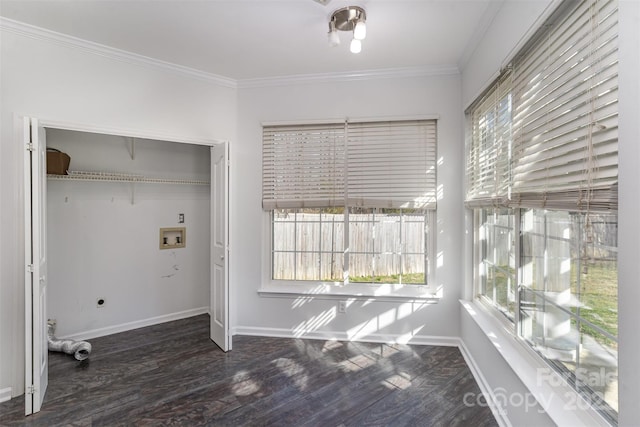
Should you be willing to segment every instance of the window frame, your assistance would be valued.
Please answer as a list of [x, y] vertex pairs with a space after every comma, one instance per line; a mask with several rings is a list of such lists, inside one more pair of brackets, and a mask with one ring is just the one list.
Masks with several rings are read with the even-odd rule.
[[[553, 382], [566, 382], [579, 399], [583, 399], [585, 405], [594, 405], [594, 409], [605, 422], [612, 425], [616, 425], [618, 412], [605, 401], [603, 406], [603, 399], [592, 387], [585, 383], [590, 378], [584, 374], [585, 368], [579, 366], [580, 371], [578, 375], [566, 367], [562, 366], [562, 362], [555, 362], [534, 348], [532, 342], [520, 331], [521, 321], [521, 314], [520, 301], [522, 288], [532, 289], [523, 285], [524, 279], [524, 273], [522, 259], [522, 244], [523, 234], [521, 229], [522, 225], [523, 211], [532, 211], [537, 209], [525, 208], [508, 208], [514, 214], [514, 233], [518, 240], [514, 245], [515, 253], [516, 280], [515, 307], [514, 319], [509, 318], [505, 312], [483, 293], [480, 270], [479, 266], [483, 262], [480, 244], [480, 211], [493, 208], [474, 208], [470, 210], [473, 217], [472, 258], [474, 263], [472, 278], [473, 300], [481, 305], [486, 313], [502, 325], [504, 329], [524, 347], [526, 352], [536, 358], [553, 372], [559, 378]], [[570, 315], [570, 319], [580, 319], [579, 323], [591, 325], [591, 321], [582, 315], [574, 313]], [[581, 215], [587, 213], [581, 212], [558, 210], [552, 210], [557, 212], [576, 213]], [[608, 216], [615, 212], [607, 212]], [[600, 327], [596, 327], [596, 331], [599, 332]], [[610, 377], [605, 376], [604, 381]], [[540, 371], [538, 366], [538, 376]]]
[[[512, 318], [503, 310], [494, 304], [493, 300], [485, 295], [482, 288], [482, 277], [479, 266], [484, 262], [482, 255], [482, 251], [479, 247], [481, 220], [481, 211], [492, 208], [475, 208], [472, 210], [473, 220], [473, 240], [472, 245], [474, 265], [473, 278], [473, 292], [474, 298], [479, 300], [494, 313], [497, 318], [515, 334], [517, 335], [518, 321], [519, 316], [517, 312], [519, 305], [520, 267], [520, 247], [518, 240], [514, 244], [514, 258], [515, 262], [514, 269], [515, 303], [515, 310]], [[520, 232], [520, 209], [513, 209], [501, 208], [507, 210], [512, 211], [514, 224], [513, 230], [514, 238], [519, 240]]]
[[368, 300], [385, 301], [426, 302], [438, 300], [442, 297], [443, 291], [442, 287], [436, 284], [435, 271], [437, 267], [436, 239], [437, 231], [437, 215], [435, 210], [426, 210], [427, 229], [426, 246], [427, 271], [425, 275], [427, 284], [390, 284], [386, 283], [376, 284], [370, 283], [288, 280], [273, 280], [272, 275], [272, 235], [271, 231], [272, 221], [272, 215], [270, 211], [263, 211], [263, 242], [262, 246], [263, 254], [261, 286], [258, 293], [263, 296], [279, 297], [302, 296], [312, 296], [316, 298]]

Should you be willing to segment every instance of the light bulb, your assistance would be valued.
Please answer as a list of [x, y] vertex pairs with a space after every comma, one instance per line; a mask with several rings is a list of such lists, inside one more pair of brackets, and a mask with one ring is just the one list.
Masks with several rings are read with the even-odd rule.
[[338, 35], [338, 32], [335, 26], [335, 22], [331, 20], [330, 25], [330, 30], [328, 34], [328, 40], [331, 47], [334, 47], [339, 45], [340, 43], [340, 39]]
[[366, 24], [364, 21], [360, 20], [361, 21], [358, 21], [354, 29], [354, 38], [360, 40], [361, 40], [365, 39], [366, 35]]
[[328, 33], [328, 38], [330, 46], [333, 47], [340, 45], [340, 38], [339, 38], [337, 30], [334, 29]]
[[355, 54], [359, 53], [361, 52], [362, 46], [361, 41], [355, 38], [353, 39], [352, 40], [350, 46], [350, 51]]

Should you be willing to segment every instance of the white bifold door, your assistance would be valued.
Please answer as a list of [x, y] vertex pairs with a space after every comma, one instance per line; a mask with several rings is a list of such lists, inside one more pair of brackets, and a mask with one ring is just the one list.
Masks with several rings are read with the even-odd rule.
[[37, 119], [23, 118], [22, 128], [24, 148], [25, 206], [25, 351], [25, 414], [28, 415], [40, 411], [48, 383], [48, 353], [46, 300], [47, 296], [46, 218], [46, 145], [44, 128], [39, 127]]
[[229, 173], [228, 154], [228, 144], [224, 142], [211, 148], [211, 265], [210, 338], [224, 351], [231, 350], [231, 340], [229, 334], [229, 306], [228, 253], [228, 201], [229, 197], [228, 184]]

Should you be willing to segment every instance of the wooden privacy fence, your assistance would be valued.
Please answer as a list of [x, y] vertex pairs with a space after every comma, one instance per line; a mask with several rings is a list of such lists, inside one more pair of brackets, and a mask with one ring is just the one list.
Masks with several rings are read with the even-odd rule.
[[[273, 246], [273, 279], [290, 280], [321, 280], [342, 281], [344, 268], [344, 235], [345, 227], [343, 214], [326, 214], [299, 213], [277, 216], [274, 221]], [[399, 214], [376, 214], [375, 218], [368, 214], [349, 214], [349, 277], [382, 276], [425, 272], [425, 215], [403, 214], [402, 222]]]
[[[531, 223], [529, 227], [523, 231], [522, 244], [520, 250], [522, 258], [520, 262], [525, 268], [525, 282], [538, 289], [544, 289], [552, 291], [562, 291], [569, 288], [572, 280], [576, 280], [576, 273], [570, 270], [579, 266], [579, 273], [587, 274], [591, 266], [615, 271], [617, 267], [617, 221], [613, 220], [610, 215], [601, 215], [590, 213], [588, 225], [581, 215], [556, 217], [552, 215], [546, 219], [539, 218]], [[515, 265], [513, 242], [513, 228], [507, 216], [499, 216], [493, 228], [494, 233], [488, 236], [488, 247], [493, 253], [495, 265], [505, 270]]]

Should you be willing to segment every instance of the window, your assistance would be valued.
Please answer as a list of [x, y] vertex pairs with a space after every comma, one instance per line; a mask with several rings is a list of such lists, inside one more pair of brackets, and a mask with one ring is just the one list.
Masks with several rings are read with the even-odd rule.
[[428, 214], [426, 210], [407, 209], [355, 208], [348, 209], [335, 208], [331, 209], [301, 209], [273, 210], [272, 215], [272, 279], [277, 280], [406, 284], [426, 284], [427, 258]]
[[[495, 308], [502, 317], [513, 323], [514, 329], [537, 352], [611, 421], [617, 418], [617, 333], [618, 327], [617, 304], [617, 215], [613, 213], [591, 213], [535, 209], [487, 209], [474, 209], [476, 226], [475, 253], [477, 262], [476, 277], [478, 297]], [[521, 255], [516, 256], [516, 244]]]
[[429, 283], [430, 262], [435, 234], [431, 231], [435, 221], [436, 195], [436, 120], [406, 120], [400, 121], [355, 122], [281, 126], [265, 126], [263, 130], [263, 209], [271, 214], [271, 280], [298, 283], [320, 282], [343, 286], [357, 284], [425, 285]]
[[479, 207], [503, 204], [507, 200], [509, 193], [510, 174], [509, 163], [512, 139], [511, 134], [512, 111], [511, 86], [511, 73], [507, 71], [497, 80], [490, 93], [474, 108], [472, 115], [471, 145], [467, 157], [467, 195], [466, 202], [469, 207]]
[[561, 372], [569, 372], [576, 388], [587, 395], [587, 400], [593, 403], [615, 420], [617, 406], [617, 331], [618, 327], [617, 304], [617, 219], [615, 214], [590, 214], [532, 209], [522, 210], [521, 228], [522, 234], [520, 313], [518, 328], [520, 335], [525, 339], [556, 368]]
[[515, 246], [516, 241], [515, 230], [515, 217], [511, 209], [479, 209], [475, 212], [478, 217], [476, 221], [479, 233], [478, 240], [478, 247], [479, 267], [477, 272], [480, 294], [510, 319], [514, 321], [516, 309], [516, 294], [517, 290], [516, 273]]
[[581, 393], [613, 424], [617, 419], [617, 160], [617, 2], [613, 0], [591, 0], [582, 2], [565, 1], [516, 56], [496, 81], [468, 110], [471, 129], [467, 152], [467, 183], [466, 206], [474, 210], [474, 280], [477, 298], [493, 307], [497, 315], [513, 324], [513, 330]]

